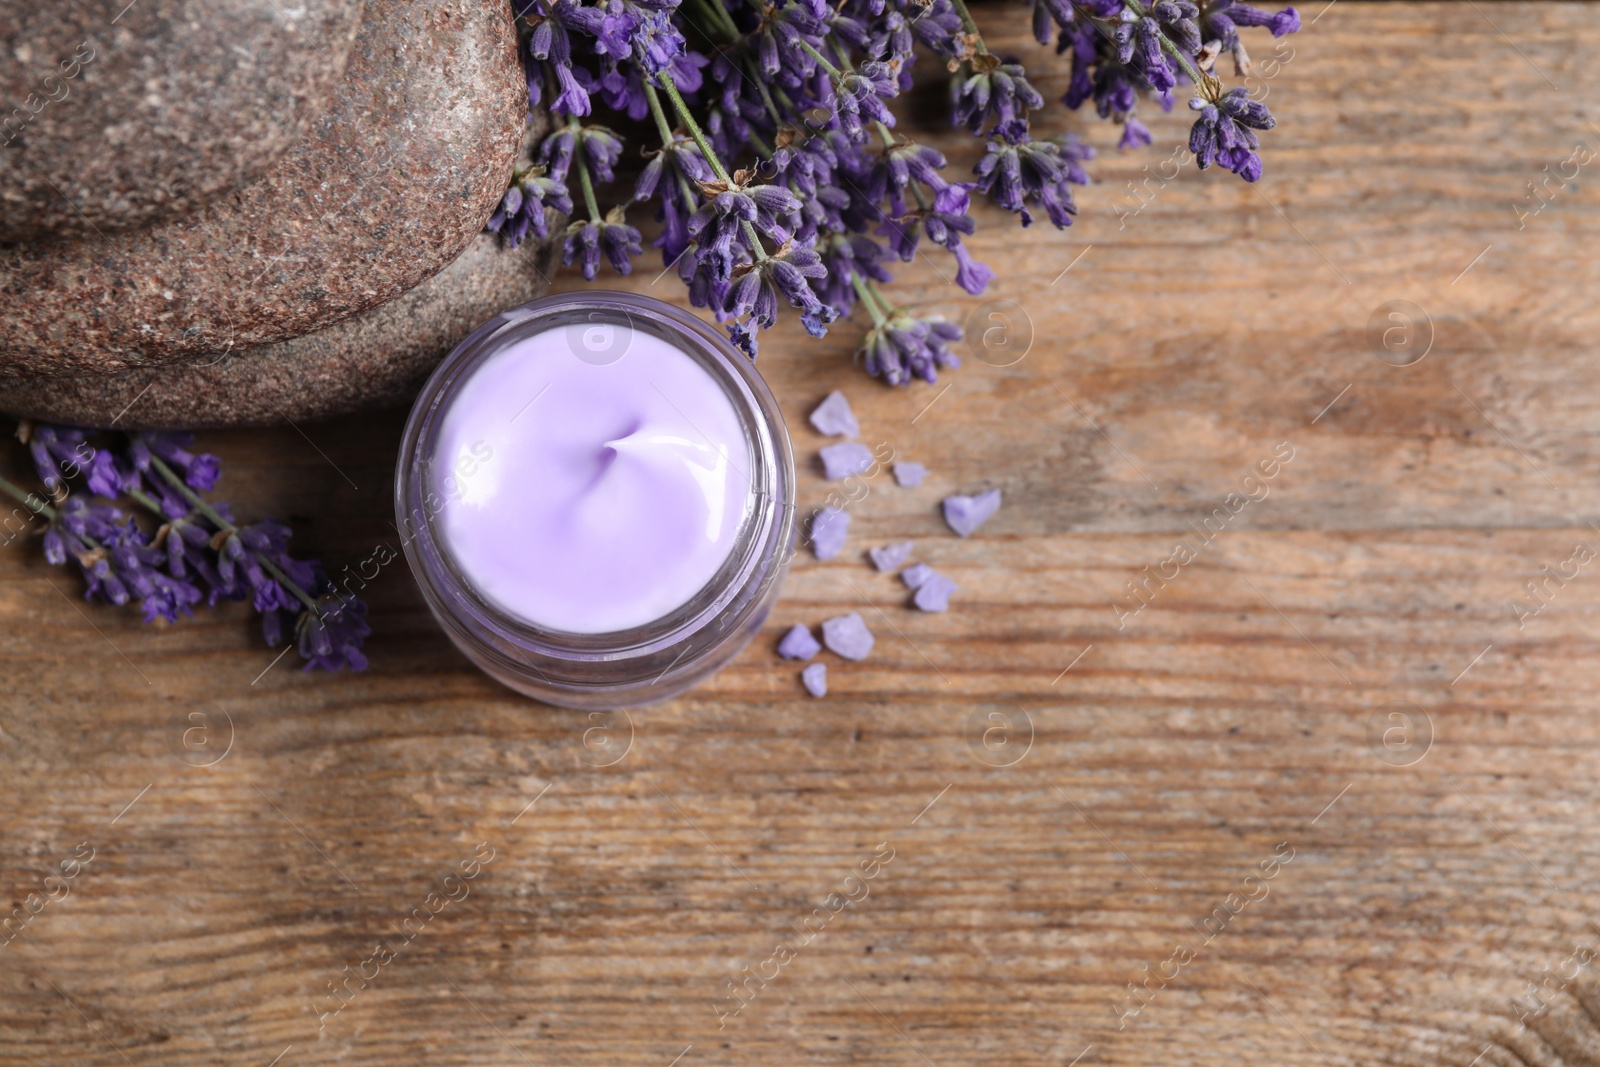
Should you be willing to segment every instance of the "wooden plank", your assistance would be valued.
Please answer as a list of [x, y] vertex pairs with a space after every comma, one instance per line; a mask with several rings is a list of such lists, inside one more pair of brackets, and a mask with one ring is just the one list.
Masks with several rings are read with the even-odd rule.
[[[398, 561], [372, 581], [372, 669], [362, 676], [310, 677], [277, 662], [234, 607], [160, 630], [78, 599], [78, 586], [22, 544], [1, 549], [0, 898], [19, 904], [84, 841], [94, 858], [0, 953], [0, 1063], [294, 1063], [846, 1064], [1586, 1064], [1600, 1062], [1592, 965], [1520, 1032], [1507, 1001], [1600, 936], [1584, 889], [1597, 866], [1594, 681], [1600, 589], [1587, 567], [1522, 624], [1507, 604], [1596, 532], [1595, 198], [1580, 179], [1519, 230], [1512, 209], [1526, 182], [1588, 142], [1600, 16], [1581, 4], [1341, 4], [1325, 8], [1268, 86], [1279, 118], [1259, 188], [1187, 167], [1119, 230], [1117, 206], [1183, 135], [1183, 115], [1156, 118], [1154, 150], [1101, 158], [1072, 232], [1018, 231], [986, 212], [974, 245], [1033, 324], [1033, 349], [1006, 368], [974, 358], [934, 389], [882, 390], [849, 369], [852, 327], [817, 343], [783, 327], [760, 359], [794, 428], [809, 502], [826, 494], [803, 415], [831, 387], [846, 387], [869, 437], [933, 470], [917, 491], [878, 482], [854, 508], [853, 548], [905, 537], [962, 585], [950, 614], [922, 615], [859, 560], [799, 560], [767, 634], [720, 676], [686, 697], [607, 723], [518, 699], [475, 673], [442, 639]], [[207, 434], [240, 515], [279, 514], [336, 570], [391, 542], [389, 491], [400, 413], [290, 430]], [[868, 663], [833, 666], [829, 699], [809, 701], [770, 648], [786, 626], [861, 607], [880, 639]], [[1391, 299], [1424, 307], [1436, 331], [1432, 352], [1409, 369], [1380, 363], [1366, 338], [1369, 318]], [[943, 493], [995, 485], [1007, 494], [1002, 513], [970, 542], [948, 536], [935, 511]], [[1194, 530], [1283, 441], [1295, 456], [1206, 546]], [[396, 931], [483, 841], [495, 856], [415, 939]], [[805, 922], [883, 842], [895, 851], [860, 899], [808, 936]], [[1023, 13], [994, 7], [997, 46], [1029, 54], [1047, 96], [1064, 88], [1064, 65], [1026, 45]], [[318, 1020], [344, 967], [361, 968], [382, 938], [399, 948], [340, 1013]], [[1169, 557], [1179, 537], [1200, 550], [1136, 615], [1125, 584]], [[965, 317], [985, 302], [956, 297], [924, 259], [896, 291]], [[773, 975], [736, 1017], [717, 1018], [746, 967]], [[1179, 942], [1195, 952], [1146, 1003], [1126, 1000], [1128, 983], [1171, 970]], [[627, 287], [677, 300], [676, 284], [642, 271]], [[974, 141], [931, 134], [959, 166], [974, 158]], [[1052, 111], [1048, 122], [1105, 143], [1104, 129]], [[1215, 910], [1237, 892], [1259, 896], [1221, 926]], [[1293, 849], [1269, 882], [1243, 880]]]

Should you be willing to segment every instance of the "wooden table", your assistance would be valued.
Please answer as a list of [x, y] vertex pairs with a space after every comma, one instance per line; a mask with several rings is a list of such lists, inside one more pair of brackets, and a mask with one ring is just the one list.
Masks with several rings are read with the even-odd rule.
[[[478, 675], [440, 636], [401, 562], [374, 579], [370, 672], [306, 676], [273, 659], [242, 609], [208, 611], [173, 628], [142, 628], [135, 612], [80, 604], [78, 582], [26, 545], [1, 550], [0, 887], [13, 908], [78, 851], [77, 877], [0, 951], [0, 1064], [789, 1064], [1588, 1064], [1600, 1062], [1594, 878], [1600, 860], [1595, 689], [1600, 577], [1589, 563], [1518, 620], [1525, 584], [1600, 539], [1597, 211], [1587, 168], [1518, 225], [1528, 183], [1599, 140], [1600, 12], [1580, 4], [1360, 4], [1346, 1], [1312, 16], [1267, 86], [1278, 117], [1259, 186], [1189, 167], [1137, 199], [1129, 189], [1183, 140], [1186, 115], [1156, 118], [1154, 149], [1098, 159], [1076, 228], [1019, 230], [987, 211], [973, 245], [1002, 275], [985, 302], [943, 284], [944, 259], [920, 259], [896, 291], [989, 329], [1010, 313], [1009, 340], [930, 387], [888, 391], [851, 369], [852, 325], [817, 344], [785, 326], [760, 359], [794, 429], [808, 503], [826, 493], [804, 413], [832, 387], [848, 391], [865, 433], [933, 471], [919, 490], [878, 482], [854, 509], [851, 551], [829, 564], [801, 557], [765, 635], [722, 674], [688, 696], [607, 721], [522, 700]], [[206, 434], [239, 514], [288, 517], [303, 551], [355, 567], [386, 540], [399, 413], [292, 429]], [[867, 663], [831, 663], [831, 695], [811, 701], [772, 647], [784, 627], [860, 609], [879, 637]], [[961, 584], [949, 614], [920, 614], [856, 553], [899, 537]], [[978, 537], [956, 540], [936, 515], [943, 494], [994, 486], [1006, 505]], [[1028, 54], [1045, 96], [1064, 91], [1064, 64], [1027, 44], [1022, 9], [994, 10], [999, 44]], [[1199, 549], [1134, 615], [1126, 583], [1169, 560], [1179, 538]], [[1509, 1002], [1544, 976], [1550, 1008], [1519, 1026]], [[1048, 122], [1107, 144], [1108, 129], [1052, 108]], [[445, 892], [453, 898], [409, 940], [401, 922]], [[650, 271], [627, 286], [677, 300], [680, 288]], [[1294, 454], [1268, 481], [1243, 478], [1284, 447]], [[976, 144], [944, 133], [937, 142], [964, 166]]]

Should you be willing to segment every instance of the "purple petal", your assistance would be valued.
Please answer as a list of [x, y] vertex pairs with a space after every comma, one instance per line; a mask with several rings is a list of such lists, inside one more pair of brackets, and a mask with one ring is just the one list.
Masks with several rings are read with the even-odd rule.
[[859, 436], [859, 424], [846, 398], [841, 392], [836, 390], [828, 395], [809, 416], [809, 421], [818, 432], [826, 435], [854, 437]]
[[821, 651], [821, 647], [807, 626], [796, 623], [783, 637], [777, 647], [778, 654], [783, 658], [795, 660], [809, 660]]
[[968, 537], [998, 511], [1001, 503], [1001, 492], [997, 488], [973, 496], [953, 495], [943, 500], [943, 512], [945, 520], [952, 530], [962, 537]]
[[822, 622], [823, 640], [827, 648], [846, 659], [862, 660], [872, 651], [874, 638], [858, 613], [852, 613], [832, 618]]
[[837, 480], [851, 475], [863, 473], [871, 468], [875, 461], [872, 452], [866, 445], [856, 442], [846, 442], [823, 447], [820, 452], [826, 479]]
[[891, 571], [903, 564], [914, 547], [914, 543], [910, 541], [904, 541], [870, 549], [868, 554], [877, 570], [881, 572]]
[[819, 698], [827, 694], [826, 663], [816, 663], [808, 666], [802, 670], [801, 675], [802, 682], [806, 690], [812, 697]]

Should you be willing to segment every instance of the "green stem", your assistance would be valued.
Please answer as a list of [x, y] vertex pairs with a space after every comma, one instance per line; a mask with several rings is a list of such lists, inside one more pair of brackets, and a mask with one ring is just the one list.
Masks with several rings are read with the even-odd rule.
[[[661, 105], [659, 95], [648, 81], [644, 85], [647, 100], [658, 130], [662, 138], [664, 147], [672, 144], [676, 139]], [[680, 169], [674, 168], [680, 188], [689, 204], [695, 203], [698, 195]]]
[[975, 38], [975, 46], [978, 53], [986, 54], [988, 50], [976, 23], [963, 0], [951, 0], [966, 31]]
[[696, 0], [698, 10], [708, 16], [714, 27], [726, 35], [726, 43], [731, 43], [739, 40], [741, 34], [726, 10], [718, 0]]
[[[153, 468], [199, 512], [231, 537], [237, 537], [238, 528], [222, 516], [195, 492], [161, 458], [151, 455], [150, 461]], [[251, 550], [258, 562], [285, 588], [304, 604], [311, 611], [320, 617], [321, 613], [316, 601], [275, 564], [259, 552]], [[147, 497], [140, 502], [149, 506], [155, 502]]]
[[852, 273], [852, 284], [862, 302], [873, 318], [875, 327], [882, 327], [887, 320], [886, 316], [879, 311], [870, 286], [858, 273]]
[[885, 148], [892, 148], [895, 144], [895, 139], [893, 134], [889, 127], [880, 120], [873, 120], [873, 125], [880, 137]]
[[886, 319], [892, 318], [899, 310], [883, 293], [876, 282], [869, 279], [867, 283], [868, 288], [877, 301]]
[[580, 144], [579, 149], [574, 155], [586, 206], [592, 222], [599, 223], [601, 219], [601, 215], [598, 205], [593, 185]]
[[780, 129], [784, 126], [784, 122], [775, 104], [765, 80], [757, 69], [754, 61], [747, 56], [746, 67], [751, 76], [751, 80], [757, 87], [769, 115], [774, 121], [776, 127]]
[[3, 477], [0, 477], [0, 489], [20, 502], [36, 515], [43, 515], [47, 520], [54, 521], [57, 514], [56, 509], [44, 502], [44, 498], [35, 493], [24, 490]]
[[669, 73], [662, 71], [659, 78], [679, 120], [689, 132], [717, 177], [732, 186], [732, 178], [712, 148], [703, 131], [695, 119]]
[[[670, 74], [663, 70], [658, 76], [676, 114], [697, 144], [708, 164], [719, 179], [731, 188], [734, 184], [733, 179], [715, 152], [682, 96]], [[744, 220], [742, 227], [757, 263], [763, 262], [769, 257], [760, 240], [759, 236], [750, 222]]]
[[585, 202], [592, 222], [599, 222], [601, 217], [592, 182], [584, 159], [583, 146], [583, 129], [576, 116], [568, 116], [567, 129], [573, 133], [575, 138], [573, 158], [576, 163]]
[[847, 69], [851, 69], [851, 64], [848, 54], [838, 39], [830, 37], [829, 41], [833, 52], [841, 66]]
[[[146, 508], [164, 519], [168, 518], [159, 501], [140, 490], [134, 489], [125, 491], [127, 495]], [[191, 516], [196, 512], [191, 511]]]
[[647, 80], [644, 84], [646, 99], [660, 135], [664, 146], [671, 144], [675, 138], [661, 106], [659, 96], [652, 85]]
[[841, 70], [807, 42], [802, 39], [797, 39], [798, 46], [817, 61], [830, 76], [837, 80], [843, 77]]

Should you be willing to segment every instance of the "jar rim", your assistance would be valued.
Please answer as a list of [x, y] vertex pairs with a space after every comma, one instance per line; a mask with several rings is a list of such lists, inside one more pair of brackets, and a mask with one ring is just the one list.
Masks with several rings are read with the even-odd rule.
[[[750, 615], [768, 604], [793, 552], [795, 520], [793, 458], [787, 431], [770, 390], [748, 359], [700, 319], [660, 300], [619, 291], [586, 290], [543, 297], [500, 313], [469, 335], [438, 365], [421, 390], [405, 426], [395, 480], [396, 524], [407, 560], [433, 612], [459, 646], [499, 679], [548, 700], [568, 689], [591, 694], [640, 688], [680, 690], [709, 673], [709, 669], [672, 689], [673, 679], [689, 676], [726, 636], [746, 630]], [[737, 414], [747, 447], [751, 490], [735, 541], [718, 572], [683, 605], [654, 620], [625, 630], [588, 634], [557, 631], [517, 616], [491, 601], [464, 576], [445, 544], [437, 523], [444, 505], [432, 487], [433, 452], [440, 426], [461, 388], [485, 362], [517, 342], [566, 324], [610, 321], [660, 336], [690, 357], [721, 387]], [[518, 686], [514, 679], [530, 669], [541, 680]]]

